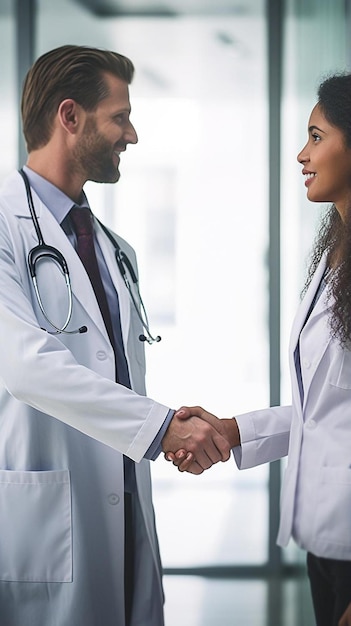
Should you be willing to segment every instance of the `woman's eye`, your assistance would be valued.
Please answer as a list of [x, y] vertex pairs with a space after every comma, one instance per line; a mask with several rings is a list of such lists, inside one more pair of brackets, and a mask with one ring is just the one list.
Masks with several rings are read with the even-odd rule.
[[312, 137], [314, 142], [316, 142], [320, 141], [321, 137], [316, 133], [312, 133]]

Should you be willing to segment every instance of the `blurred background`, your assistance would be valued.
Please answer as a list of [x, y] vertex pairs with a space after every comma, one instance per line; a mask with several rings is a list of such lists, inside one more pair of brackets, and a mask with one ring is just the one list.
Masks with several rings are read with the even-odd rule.
[[[162, 343], [147, 347], [147, 394], [171, 406], [200, 404], [221, 417], [290, 401], [287, 349], [289, 330], [303, 284], [308, 256], [323, 206], [309, 204], [296, 156], [307, 140], [307, 120], [314, 104], [318, 83], [329, 73], [350, 69], [350, 0], [48, 0], [0, 0], [1, 126], [0, 183], [8, 172], [26, 162], [18, 111], [22, 79], [34, 59], [47, 50], [68, 43], [114, 49], [131, 58], [137, 71], [131, 89], [132, 121], [139, 135], [138, 146], [130, 146], [121, 159], [122, 178], [117, 186], [87, 184], [86, 191], [95, 213], [131, 243], [138, 253], [141, 287], [153, 333], [162, 335]], [[284, 462], [240, 472], [232, 459], [197, 477], [180, 474], [160, 457], [153, 465], [154, 502], [165, 574], [166, 626], [274, 626], [313, 625], [303, 554], [293, 545], [282, 551], [274, 545], [279, 515], [279, 491]]]

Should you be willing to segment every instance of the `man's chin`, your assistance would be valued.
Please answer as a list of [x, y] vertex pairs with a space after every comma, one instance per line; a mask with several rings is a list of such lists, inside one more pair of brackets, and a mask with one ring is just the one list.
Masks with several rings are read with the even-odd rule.
[[117, 183], [120, 178], [120, 174], [119, 169], [113, 169], [113, 171], [111, 171], [111, 175], [109, 180], [105, 181], [111, 183]]
[[112, 184], [117, 183], [120, 177], [120, 173], [119, 170], [114, 170], [108, 174], [106, 172], [104, 175], [92, 177], [89, 179], [93, 182], [104, 184]]

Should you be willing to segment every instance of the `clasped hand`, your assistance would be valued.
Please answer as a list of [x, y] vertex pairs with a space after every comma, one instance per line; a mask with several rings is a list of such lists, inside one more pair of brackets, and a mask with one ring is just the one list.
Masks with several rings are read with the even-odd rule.
[[182, 407], [175, 414], [162, 441], [162, 448], [165, 453], [166, 460], [171, 461], [181, 472], [185, 471], [195, 474], [200, 474], [214, 464], [220, 461], [227, 461], [230, 457], [231, 448], [239, 444], [239, 437], [235, 419], [220, 419], [200, 407]]

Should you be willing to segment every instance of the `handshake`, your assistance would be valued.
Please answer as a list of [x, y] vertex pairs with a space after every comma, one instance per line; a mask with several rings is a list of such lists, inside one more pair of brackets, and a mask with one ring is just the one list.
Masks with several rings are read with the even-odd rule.
[[195, 474], [200, 474], [214, 464], [220, 461], [227, 461], [230, 457], [230, 452], [232, 448], [240, 445], [240, 435], [235, 419], [220, 419], [200, 407], [181, 407], [174, 415], [162, 440], [162, 449], [165, 454], [165, 459], [172, 462], [181, 472], [185, 471]]

